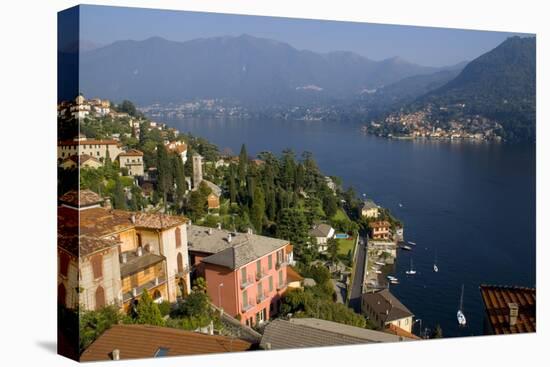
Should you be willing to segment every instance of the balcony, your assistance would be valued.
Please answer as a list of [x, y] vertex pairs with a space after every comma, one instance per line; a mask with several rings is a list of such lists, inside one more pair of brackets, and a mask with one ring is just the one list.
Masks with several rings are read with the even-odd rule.
[[256, 272], [256, 281], [258, 281], [266, 277], [267, 276], [267, 272], [266, 272], [265, 268], [261, 268], [259, 272]]
[[286, 255], [281, 258], [282, 259], [277, 259], [276, 265], [276, 269], [278, 270], [282, 267], [287, 266], [289, 264], [288, 255]]
[[268, 298], [267, 293], [264, 292], [264, 293], [257, 295], [256, 302], [258, 304], [262, 302]]
[[253, 277], [247, 277], [246, 279], [242, 279], [240, 284], [241, 290], [243, 290], [248, 287], [252, 285], [254, 282], [252, 278]]
[[134, 298], [141, 296], [141, 295], [146, 288], [149, 293], [153, 289], [166, 283], [167, 281], [165, 275], [161, 275], [148, 282], [142, 284], [136, 287], [133, 287], [130, 291], [123, 294], [123, 302], [126, 302]]
[[286, 281], [283, 281], [283, 283], [278, 283], [277, 287], [277, 291], [279, 291], [285, 289], [287, 286], [288, 285]]
[[247, 303], [242, 305], [242, 313], [245, 313], [252, 309], [255, 305], [252, 299], [249, 299]]

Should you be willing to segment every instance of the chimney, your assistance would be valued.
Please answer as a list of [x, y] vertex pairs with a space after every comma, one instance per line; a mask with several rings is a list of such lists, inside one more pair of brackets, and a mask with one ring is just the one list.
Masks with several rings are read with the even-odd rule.
[[157, 277], [155, 277], [154, 282], [155, 286], [158, 286], [159, 284], [159, 278]]
[[122, 253], [121, 256], [121, 263], [125, 264], [126, 262], [127, 264], [127, 253]]
[[227, 239], [228, 243], [231, 243], [232, 239], [232, 237], [231, 233], [229, 233]]
[[138, 246], [136, 253], [136, 254], [138, 257], [142, 256], [143, 252], [142, 247], [140, 246]]
[[111, 201], [108, 197], [104, 199], [103, 206], [106, 209], [112, 209]]
[[508, 303], [509, 313], [509, 326], [511, 327], [516, 325], [517, 321], [519, 308], [517, 303]]
[[133, 287], [135, 288], [132, 288], [132, 295], [133, 297], [137, 297], [137, 288]]
[[116, 361], [120, 360], [120, 350], [118, 349], [114, 349], [112, 352], [112, 359]]
[[221, 223], [217, 223], [217, 229], [220, 230], [222, 229], [222, 224]]

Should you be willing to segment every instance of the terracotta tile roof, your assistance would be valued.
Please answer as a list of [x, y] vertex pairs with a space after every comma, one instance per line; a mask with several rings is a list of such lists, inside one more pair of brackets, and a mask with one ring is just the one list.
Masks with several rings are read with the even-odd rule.
[[115, 210], [100, 207], [96, 208], [92, 208], [80, 211], [80, 218], [79, 229], [81, 235], [85, 235], [99, 237], [110, 235], [114, 235], [120, 232], [134, 228], [134, 224], [132, 222], [132, 214], [133, 213], [119, 210]]
[[126, 152], [123, 152], [119, 154], [119, 158], [121, 156], [143, 156], [144, 154], [144, 153], [138, 150], [134, 149], [131, 149]]
[[278, 319], [274, 320], [267, 324], [264, 331], [260, 345], [263, 349], [277, 349], [300, 348], [344, 345], [361, 344], [383, 342], [394, 342], [404, 340], [401, 337], [383, 332], [366, 329], [338, 323], [314, 318], [295, 318], [290, 320]]
[[136, 227], [139, 227], [153, 229], [165, 229], [187, 223], [188, 219], [182, 216], [169, 215], [160, 213], [144, 213], [140, 212], [135, 214], [135, 223]]
[[[523, 287], [509, 286], [481, 285], [480, 290], [488, 320], [493, 330], [494, 334], [506, 334], [532, 332], [536, 332], [536, 289]], [[510, 324], [510, 303], [515, 303], [518, 307], [518, 314], [516, 323], [512, 327]]]
[[407, 338], [409, 339], [420, 340], [421, 338], [397, 326], [393, 324], [389, 324], [387, 328], [384, 331], [391, 334]]
[[58, 146], [66, 146], [87, 145], [119, 145], [120, 143], [119, 141], [111, 139], [100, 140], [92, 139], [86, 139], [84, 140], [68, 140], [60, 141], [58, 142]]
[[296, 271], [293, 267], [289, 266], [287, 268], [287, 276], [288, 282], [301, 281], [305, 279], [298, 273]]
[[80, 208], [100, 204], [103, 200], [98, 194], [90, 190], [71, 190], [60, 197], [59, 200], [62, 204], [65, 204], [75, 208]]
[[387, 289], [383, 289], [383, 290], [371, 293], [366, 293], [362, 295], [362, 302], [369, 305], [383, 322], [389, 322], [407, 317], [413, 316], [412, 312], [404, 305]]
[[120, 352], [120, 359], [150, 358], [155, 356], [161, 348], [166, 352], [165, 356], [174, 356], [245, 351], [251, 349], [251, 344], [240, 339], [221, 336], [206, 335], [188, 331], [171, 328], [143, 325], [115, 325], [106, 331], [84, 351], [80, 358], [80, 362], [107, 360], [112, 360], [112, 351], [117, 348]]

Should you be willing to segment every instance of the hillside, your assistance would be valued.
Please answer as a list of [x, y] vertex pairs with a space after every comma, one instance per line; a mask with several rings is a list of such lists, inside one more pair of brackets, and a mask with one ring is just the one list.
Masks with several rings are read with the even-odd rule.
[[428, 105], [433, 106], [431, 114], [432, 119], [446, 121], [454, 119], [464, 119], [478, 115], [495, 121], [502, 126], [501, 136], [508, 140], [534, 140], [535, 136], [536, 86], [536, 42], [534, 37], [525, 38], [513, 37], [508, 39], [494, 49], [471, 61], [458, 76], [439, 88], [427, 93], [405, 108], [408, 113], [426, 109]]
[[100, 95], [113, 100], [129, 99], [141, 104], [178, 102], [185, 100], [205, 98], [225, 98], [247, 105], [299, 104], [333, 99], [357, 97], [362, 90], [377, 88], [414, 75], [431, 74], [442, 69], [417, 65], [398, 58], [374, 61], [354, 53], [341, 51], [323, 54], [305, 50], [298, 50], [283, 42], [243, 35], [236, 37], [221, 37], [198, 39], [185, 42], [175, 42], [156, 37], [141, 41], [121, 41], [80, 53], [80, 89], [86, 96]]

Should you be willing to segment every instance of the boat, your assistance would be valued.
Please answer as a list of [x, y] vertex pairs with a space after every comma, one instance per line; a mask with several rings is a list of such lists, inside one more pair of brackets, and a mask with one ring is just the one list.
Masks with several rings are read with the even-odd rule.
[[411, 241], [406, 242], [410, 245], [415, 246], [416, 246], [416, 243]]
[[401, 248], [401, 249], [409, 251], [413, 250], [412, 249], [411, 247], [406, 245], [402, 245]]
[[460, 326], [465, 326], [467, 322], [466, 319], [466, 318], [463, 312], [463, 299], [464, 289], [464, 285], [462, 285], [461, 293], [460, 302], [459, 308], [457, 312], [457, 320]]
[[390, 280], [390, 283], [395, 285], [399, 284], [399, 283], [398, 279], [392, 279], [394, 280]]
[[386, 263], [378, 261], [374, 263], [377, 265], [384, 266], [386, 265]]
[[437, 264], [437, 250], [435, 251], [434, 262], [433, 267], [433, 271], [437, 273], [439, 270]]
[[400, 206], [398, 207], [403, 207], [403, 204], [401, 203], [397, 204]]
[[410, 262], [410, 269], [405, 272], [408, 275], [414, 275], [416, 274], [416, 270], [413, 269], [413, 261], [411, 257]]
[[397, 278], [393, 276], [389, 275], [388, 274], [387, 279], [391, 281], [393, 280], [397, 280]]

